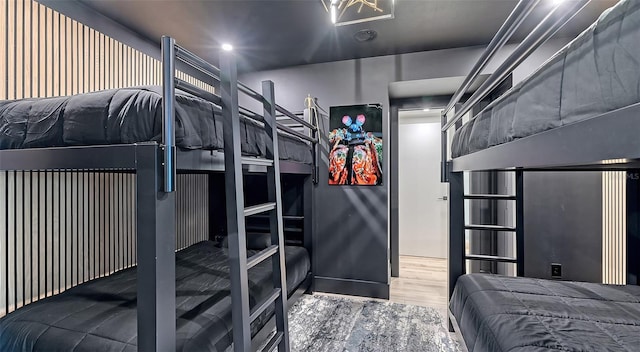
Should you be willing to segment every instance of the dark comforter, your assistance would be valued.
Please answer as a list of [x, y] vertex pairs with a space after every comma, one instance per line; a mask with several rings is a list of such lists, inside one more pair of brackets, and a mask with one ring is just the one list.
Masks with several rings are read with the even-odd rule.
[[[119, 144], [161, 140], [162, 124], [162, 102], [161, 87], [149, 86], [108, 90], [65, 97], [38, 99], [26, 99], [14, 101], [0, 101], [0, 149], [34, 148], [41, 147]], [[223, 148], [222, 119], [214, 110], [214, 105], [210, 103], [180, 90], [176, 90], [176, 146], [185, 149], [207, 149], [214, 150]], [[255, 122], [242, 118], [241, 125], [242, 151], [245, 155], [265, 156], [269, 144], [269, 140], [263, 128]], [[280, 158], [306, 163], [312, 163], [310, 147], [302, 140], [286, 135], [279, 137]]]
[[[0, 320], [0, 351], [136, 351], [136, 269], [132, 268], [78, 286], [58, 295], [33, 303], [10, 314]], [[227, 250], [216, 247], [213, 242], [205, 241], [176, 253], [177, 339], [178, 351], [224, 351], [231, 343], [231, 299]], [[302, 283], [310, 268], [309, 256], [303, 247], [286, 247], [287, 284], [290, 292]], [[251, 307], [272, 292], [271, 262], [267, 260], [250, 270], [249, 275]], [[272, 310], [256, 320], [252, 326], [254, 333], [268, 320]], [[249, 251], [250, 255], [258, 251]]]
[[595, 23], [557, 53], [528, 78], [519, 83], [472, 120], [456, 131], [450, 147], [454, 158], [551, 129], [597, 116], [603, 113], [640, 102], [640, 46], [638, 42], [640, 35], [640, 0], [622, 0], [614, 7], [603, 13]]
[[494, 275], [472, 274], [459, 277], [450, 304], [450, 309], [458, 323], [466, 345], [470, 352], [503, 351], [640, 351], [640, 286], [621, 286], [524, 278], [507, 277]]

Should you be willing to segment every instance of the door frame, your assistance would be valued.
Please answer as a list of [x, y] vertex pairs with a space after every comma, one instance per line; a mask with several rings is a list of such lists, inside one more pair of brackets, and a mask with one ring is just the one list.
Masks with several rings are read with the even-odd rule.
[[390, 104], [389, 113], [390, 121], [389, 156], [390, 160], [389, 167], [389, 177], [390, 181], [389, 188], [389, 227], [389, 253], [391, 270], [390, 271], [391, 277], [399, 277], [399, 189], [399, 164], [398, 160], [399, 152], [399, 114], [400, 110], [412, 110], [429, 108], [437, 109], [441, 109], [445, 107], [451, 99], [451, 95], [446, 95], [442, 96], [425, 96], [406, 98], [389, 98]]

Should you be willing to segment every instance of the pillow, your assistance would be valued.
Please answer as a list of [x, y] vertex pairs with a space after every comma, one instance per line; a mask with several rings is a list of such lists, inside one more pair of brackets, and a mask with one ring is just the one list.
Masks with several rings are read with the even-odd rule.
[[[247, 236], [247, 249], [254, 250], [261, 250], [266, 248], [271, 245], [271, 234], [267, 233], [247, 233], [246, 238]], [[228, 248], [228, 236], [222, 240], [222, 248]]]

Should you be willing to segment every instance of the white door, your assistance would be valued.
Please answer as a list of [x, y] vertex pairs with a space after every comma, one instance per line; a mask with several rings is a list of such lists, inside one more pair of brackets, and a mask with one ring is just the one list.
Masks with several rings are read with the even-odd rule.
[[400, 112], [399, 117], [399, 249], [400, 255], [446, 258], [447, 248], [446, 226], [447, 222], [447, 203], [446, 199], [447, 191], [446, 184], [440, 183], [440, 111], [421, 112], [413, 112]]

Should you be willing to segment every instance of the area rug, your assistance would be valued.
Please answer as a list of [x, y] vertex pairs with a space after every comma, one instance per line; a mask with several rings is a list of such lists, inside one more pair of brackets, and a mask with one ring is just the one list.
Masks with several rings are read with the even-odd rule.
[[400, 351], [415, 352], [448, 351], [456, 352], [460, 350], [458, 343], [445, 328], [444, 319], [435, 309], [431, 308], [380, 301], [354, 299], [316, 294], [317, 295], [306, 295], [291, 308], [289, 314], [289, 324], [291, 351], [302, 352], [338, 352], [342, 351], [357, 352], [379, 352]]

